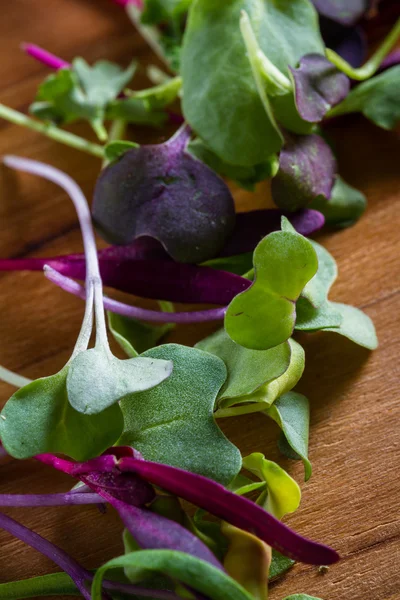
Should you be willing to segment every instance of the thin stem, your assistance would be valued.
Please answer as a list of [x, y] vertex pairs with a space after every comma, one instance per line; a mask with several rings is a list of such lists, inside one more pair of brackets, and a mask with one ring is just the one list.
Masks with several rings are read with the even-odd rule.
[[21, 48], [30, 56], [48, 67], [52, 69], [58, 70], [62, 68], [68, 68], [72, 65], [66, 61], [51, 53], [46, 50], [35, 44], [26, 43], [22, 43]]
[[184, 151], [186, 147], [190, 140], [192, 134], [192, 130], [189, 124], [183, 123], [179, 129], [175, 133], [165, 144], [171, 147], [171, 151], [178, 154]]
[[238, 416], [242, 415], [249, 414], [266, 411], [268, 407], [266, 403], [250, 403], [234, 407], [218, 409], [214, 414], [214, 418], [222, 418]]
[[0, 527], [46, 556], [61, 567], [72, 579], [83, 596], [87, 600], [91, 600], [91, 596], [86, 587], [86, 583], [91, 580], [91, 575], [64, 551], [55, 545], [46, 540], [42, 537], [24, 526], [5, 514], [0, 513]]
[[373, 55], [362, 67], [355, 69], [335, 52], [330, 49], [326, 49], [326, 57], [340, 70], [352, 79], [360, 81], [366, 80], [376, 73], [385, 57], [390, 51], [396, 42], [400, 35], [400, 17], [393, 28], [387, 36], [384, 41], [378, 49]]
[[104, 158], [104, 148], [99, 145], [61, 129], [49, 123], [42, 123], [31, 118], [0, 103], [0, 117], [14, 124], [25, 127], [38, 132], [56, 141], [76, 149], [83, 151], [99, 158]]
[[[117, 119], [112, 122], [108, 136], [108, 143], [114, 141], [121, 140], [124, 138], [126, 126], [126, 122], [121, 119]], [[106, 158], [104, 158], [102, 166], [104, 168], [109, 164], [109, 160]]]
[[100, 504], [104, 503], [104, 499], [95, 493], [69, 492], [67, 493], [45, 494], [0, 494], [0, 507], [36, 507], [59, 506], [95, 504]]
[[13, 372], [2, 366], [0, 366], [0, 380], [10, 384], [18, 388], [25, 387], [23, 386], [27, 385], [33, 381], [18, 374]]
[[40, 176], [58, 185], [69, 195], [75, 207], [80, 225], [83, 241], [86, 264], [86, 287], [88, 291], [85, 314], [80, 333], [74, 350], [73, 357], [80, 351], [87, 348], [91, 332], [93, 301], [94, 297], [94, 302], [96, 321], [96, 342], [108, 349], [108, 343], [104, 310], [102, 300], [103, 291], [96, 245], [90, 210], [86, 199], [81, 189], [71, 177], [56, 168], [37, 161], [10, 156], [5, 156], [3, 162], [9, 167]]
[[150, 27], [141, 23], [141, 9], [137, 4], [137, 2], [131, 0], [127, 0], [125, 3], [126, 11], [132, 23], [137, 29], [139, 33], [155, 53], [164, 63], [168, 68], [169, 66], [168, 61], [166, 56], [159, 41], [160, 35], [155, 27]]
[[[187, 312], [177, 312], [171, 313], [149, 310], [125, 304], [109, 298], [105, 296], [103, 302], [105, 308], [117, 314], [146, 321], [165, 323], [178, 323], [185, 324], [220, 320], [224, 318], [227, 307], [201, 311]], [[61, 274], [57, 270], [45, 265], [44, 272], [48, 279], [66, 291], [84, 300], [86, 297], [86, 292], [85, 288], [73, 280]]]
[[[45, 596], [61, 596], [66, 595], [79, 596], [80, 593], [70, 577], [65, 573], [56, 573], [14, 582], [0, 584], [0, 596], [1, 600], [20, 600], [26, 598], [31, 598]], [[144, 597], [157, 598], [160, 600], [181, 600], [181, 597], [170, 591], [150, 589], [135, 585], [122, 583], [115, 581], [103, 580], [103, 588], [111, 591], [115, 591]], [[92, 574], [88, 573], [91, 579], [93, 578]]]

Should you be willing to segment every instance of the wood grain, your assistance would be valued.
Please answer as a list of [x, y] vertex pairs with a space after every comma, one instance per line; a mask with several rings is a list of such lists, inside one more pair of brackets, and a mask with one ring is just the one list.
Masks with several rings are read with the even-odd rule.
[[[283, 580], [272, 586], [271, 599], [276, 600], [300, 591], [329, 600], [400, 600], [400, 490], [399, 457], [400, 390], [398, 357], [400, 350], [400, 266], [399, 215], [400, 211], [399, 134], [380, 131], [362, 119], [351, 118], [333, 124], [330, 131], [337, 148], [342, 175], [369, 196], [369, 210], [353, 229], [318, 236], [338, 261], [340, 275], [331, 299], [361, 306], [376, 322], [381, 347], [372, 354], [333, 334], [300, 336], [307, 352], [307, 369], [300, 388], [310, 399], [312, 408], [310, 455], [315, 473], [309, 483], [302, 484], [303, 498], [301, 509], [286, 522], [304, 534], [333, 545], [341, 553], [342, 561], [322, 576], [315, 568], [297, 565]], [[154, 59], [131, 27], [123, 12], [106, 0], [12, 0], [0, 23], [0, 101], [25, 112], [38, 84], [48, 71], [22, 54], [18, 47], [21, 41], [36, 42], [68, 60], [79, 53], [90, 61], [104, 57], [127, 64], [133, 54], [143, 63]], [[31, 378], [56, 372], [68, 358], [79, 327], [83, 304], [50, 285], [40, 274], [10, 273], [0, 274], [0, 363]], [[42, 256], [81, 250], [81, 241], [74, 211], [64, 194], [52, 185], [29, 176], [15, 175], [0, 169], [0, 257]], [[6, 510], [7, 512], [68, 551], [90, 569], [121, 552], [121, 524], [112, 510], [101, 516], [94, 507], [71, 507], [63, 509]], [[0, 153], [13, 153], [46, 161], [69, 172], [90, 196], [99, 166], [98, 160], [65, 148], [29, 132], [0, 121]], [[221, 422], [222, 428], [246, 452], [260, 450], [273, 460], [278, 459], [301, 483], [303, 476], [302, 465], [280, 458], [276, 449], [277, 426], [257, 416]], [[1, 493], [64, 491], [70, 483], [67, 478], [33, 462], [5, 461], [0, 465]], [[56, 571], [52, 562], [0, 531], [0, 582]], [[238, 190], [235, 195], [239, 208], [262, 207], [268, 202], [268, 192], [263, 185], [255, 197]], [[192, 325], [175, 333], [174, 338], [191, 344], [209, 331]], [[164, 132], [147, 133], [138, 127], [132, 134], [139, 140], [162, 140]], [[0, 392], [3, 402], [13, 391], [11, 387], [1, 383]], [[79, 126], [71, 130], [87, 135], [87, 128]]]

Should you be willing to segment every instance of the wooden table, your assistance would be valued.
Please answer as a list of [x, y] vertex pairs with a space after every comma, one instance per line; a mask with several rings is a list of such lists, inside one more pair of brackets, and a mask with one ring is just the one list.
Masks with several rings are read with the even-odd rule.
[[[398, 356], [400, 351], [399, 236], [400, 187], [398, 134], [380, 131], [359, 117], [337, 122], [331, 130], [336, 140], [342, 176], [366, 193], [370, 202], [367, 214], [354, 228], [319, 237], [338, 261], [340, 273], [331, 298], [361, 307], [375, 320], [381, 347], [372, 354], [333, 334], [302, 336], [307, 355], [307, 371], [299, 389], [310, 398], [312, 410], [310, 457], [315, 471], [309, 483], [302, 484], [303, 498], [300, 510], [285, 521], [303, 534], [333, 545], [341, 554], [342, 560], [322, 576], [315, 567], [297, 565], [283, 580], [272, 587], [271, 598], [277, 600], [291, 593], [302, 592], [329, 600], [400, 600], [400, 491], [399, 458], [400, 393]], [[36, 87], [48, 71], [18, 50], [20, 41], [36, 42], [67, 60], [81, 54], [90, 62], [102, 57], [127, 64], [133, 55], [142, 63], [153, 58], [142, 40], [134, 32], [123, 11], [106, 0], [14, 0], [8, 3], [0, 24], [0, 101], [26, 113]], [[84, 305], [53, 286], [39, 273], [1, 273], [0, 364], [32, 378], [56, 372], [68, 359], [76, 337]], [[73, 207], [64, 194], [52, 185], [29, 176], [16, 175], [0, 170], [0, 257], [46, 256], [82, 250], [82, 244]], [[10, 514], [69, 552], [90, 569], [121, 553], [121, 524], [113, 510], [101, 516], [94, 507], [72, 507], [60, 509], [6, 510]], [[0, 126], [0, 154], [12, 153], [46, 161], [70, 173], [90, 197], [99, 167], [98, 160], [1, 121]], [[277, 426], [262, 419], [249, 416], [221, 423], [224, 430], [245, 454], [257, 450], [280, 462], [301, 483], [304, 475], [301, 464], [281, 459], [276, 449]], [[1, 493], [52, 492], [68, 489], [70, 480], [32, 461], [22, 462], [7, 460], [0, 465]], [[0, 582], [8, 581], [58, 570], [52, 562], [0, 531]], [[237, 191], [236, 198], [240, 208], [265, 206], [267, 195], [263, 186], [256, 196]], [[175, 338], [189, 344], [203, 336], [205, 330], [193, 325], [177, 333]], [[136, 128], [132, 133], [138, 141], [150, 138], [160, 141], [163, 134]], [[13, 390], [9, 385], [1, 384], [1, 399], [5, 401]], [[73, 132], [88, 134], [86, 126], [72, 127]], [[138, 84], [144, 83], [143, 72], [138, 76]]]

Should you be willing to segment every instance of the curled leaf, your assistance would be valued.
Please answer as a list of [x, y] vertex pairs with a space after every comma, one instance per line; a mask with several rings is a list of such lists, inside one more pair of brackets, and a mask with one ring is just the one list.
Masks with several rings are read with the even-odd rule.
[[288, 341], [269, 350], [261, 351], [246, 349], [233, 341], [222, 328], [209, 337], [199, 342], [196, 347], [220, 357], [224, 362], [227, 368], [228, 376], [218, 395], [219, 400], [250, 394], [261, 386], [281, 376], [287, 369], [289, 365], [291, 352]]
[[301, 498], [301, 492], [299, 487], [295, 480], [275, 462], [265, 459], [264, 455], [260, 453], [253, 453], [243, 459], [243, 468], [255, 475], [261, 480], [266, 482], [267, 489], [259, 498], [257, 503], [261, 505], [278, 519], [280, 519], [287, 514], [296, 511], [299, 506]]
[[312, 123], [316, 123], [322, 120], [329, 110], [344, 99], [350, 90], [350, 81], [348, 77], [342, 73], [331, 63], [323, 56], [319, 54], [310, 54], [301, 58], [298, 68], [290, 68], [295, 87], [295, 95], [296, 105], [300, 115], [305, 120]]

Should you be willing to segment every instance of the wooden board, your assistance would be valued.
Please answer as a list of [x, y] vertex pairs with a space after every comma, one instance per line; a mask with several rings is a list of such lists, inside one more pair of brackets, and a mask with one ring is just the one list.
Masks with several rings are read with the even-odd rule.
[[[304, 534], [330, 544], [339, 550], [343, 560], [321, 576], [316, 568], [299, 565], [271, 589], [271, 600], [278, 600], [291, 593], [302, 592], [329, 600], [394, 600], [400, 598], [400, 488], [399, 459], [400, 390], [398, 357], [400, 350], [400, 246], [399, 233], [400, 191], [398, 134], [383, 132], [359, 118], [342, 120], [331, 126], [344, 178], [367, 194], [369, 201], [368, 213], [354, 228], [319, 237], [339, 263], [339, 279], [333, 288], [332, 299], [361, 306], [376, 322], [381, 347], [372, 354], [333, 334], [301, 336], [307, 352], [307, 369], [300, 388], [310, 399], [312, 408], [310, 455], [314, 472], [309, 484], [302, 484], [303, 500], [299, 511], [285, 521]], [[27, 57], [18, 49], [21, 41], [37, 42], [67, 60], [82, 54], [89, 62], [104, 57], [127, 64], [133, 55], [142, 63], [154, 59], [143, 42], [134, 32], [123, 12], [106, 0], [14, 0], [8, 3], [0, 24], [0, 101], [25, 112], [47, 70]], [[54, 288], [40, 273], [4, 273], [0, 275], [0, 364], [32, 378], [56, 372], [68, 359], [82, 317], [83, 303]], [[43, 256], [78, 251], [82, 248], [74, 210], [65, 195], [52, 185], [29, 176], [15, 175], [0, 168], [0, 257]], [[63, 509], [6, 510], [11, 515], [65, 549], [89, 569], [122, 552], [121, 525], [113, 510], [102, 516], [95, 508], [71, 507]], [[0, 154], [11, 153], [49, 162], [71, 174], [90, 197], [100, 162], [0, 120]], [[221, 426], [243, 452], [262, 451], [273, 460], [278, 459], [302, 483], [302, 465], [281, 459], [276, 451], [277, 426], [257, 416], [224, 421]], [[7, 460], [0, 463], [0, 492], [53, 492], [68, 489], [68, 479], [32, 461], [22, 462]], [[58, 570], [49, 560], [0, 531], [0, 583]], [[240, 209], [265, 206], [269, 195], [263, 186], [255, 197], [239, 191], [235, 195]], [[191, 344], [207, 332], [202, 328], [191, 326], [177, 333], [175, 338]], [[137, 127], [132, 133], [138, 141], [163, 139], [164, 132], [147, 132]], [[0, 398], [5, 401], [13, 389], [1, 383]], [[87, 127], [75, 126], [71, 130], [87, 135]], [[145, 81], [142, 69], [138, 82]]]

